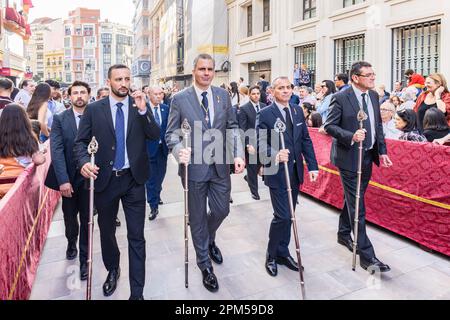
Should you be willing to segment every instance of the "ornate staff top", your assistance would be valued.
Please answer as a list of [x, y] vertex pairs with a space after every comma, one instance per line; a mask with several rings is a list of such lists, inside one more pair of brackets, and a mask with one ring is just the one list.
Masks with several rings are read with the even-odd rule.
[[181, 129], [183, 134], [186, 135], [190, 135], [192, 130], [190, 125], [187, 119], [185, 119], [182, 124], [182, 125]]
[[284, 133], [286, 130], [286, 126], [284, 122], [279, 118], [277, 118], [277, 120], [274, 126], [274, 130], [278, 133]]
[[92, 137], [92, 139], [88, 147], [88, 153], [91, 155], [96, 154], [98, 150], [98, 143], [95, 137]]
[[368, 115], [365, 113], [363, 109], [361, 109], [358, 113], [357, 118], [359, 122], [362, 122], [367, 120], [368, 119]]

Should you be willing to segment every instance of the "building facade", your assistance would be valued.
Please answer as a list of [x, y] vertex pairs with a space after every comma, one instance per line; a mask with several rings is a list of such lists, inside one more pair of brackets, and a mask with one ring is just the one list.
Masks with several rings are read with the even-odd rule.
[[[26, 56], [27, 69], [33, 73], [33, 79], [36, 81], [45, 81], [48, 77], [48, 73], [45, 69], [54, 65], [47, 65], [46, 55], [51, 55], [48, 57], [52, 58], [55, 53], [63, 51], [64, 47], [64, 41], [63, 43], [64, 36], [63, 23], [62, 19], [54, 19], [46, 17], [35, 19], [31, 24], [32, 35], [26, 46]], [[58, 71], [57, 73], [57, 78], [60, 78]]]
[[131, 67], [133, 58], [133, 34], [131, 27], [115, 23], [110, 22], [107, 20], [100, 23], [100, 44], [99, 65], [100, 77], [99, 82], [100, 86], [104, 86], [108, 77], [108, 69], [115, 64], [123, 64]]
[[98, 64], [100, 51], [99, 47], [100, 23], [100, 10], [96, 10], [83, 8], [78, 8], [69, 12], [69, 18], [64, 21], [64, 82], [69, 83], [77, 80], [87, 82], [92, 88], [96, 88], [100, 85], [100, 70], [102, 70]]
[[[139, 15], [136, 10], [135, 23], [136, 34], [135, 35], [136, 55], [150, 60], [151, 71], [147, 84], [156, 85], [172, 86], [176, 84], [181, 88], [191, 85], [192, 79], [193, 60], [200, 53], [209, 53], [215, 58], [217, 71], [215, 83], [219, 84], [228, 81], [228, 52], [227, 7], [225, 1], [177, 0], [160, 0], [148, 1], [142, 0], [143, 8], [147, 5], [147, 9], [142, 11], [145, 15]], [[142, 22], [142, 27], [137, 24], [138, 20]], [[145, 56], [140, 55], [140, 51], [145, 52]], [[142, 41], [138, 41], [141, 36]], [[135, 3], [141, 2], [136, 0]]]
[[279, 1], [261, 0], [226, 0], [229, 14], [229, 34], [231, 71], [230, 80], [235, 80], [242, 76], [251, 84], [255, 83], [263, 72], [270, 81], [276, 76], [287, 75], [292, 79], [294, 63], [305, 64], [312, 72], [314, 82], [328, 79], [333, 80], [335, 74], [348, 71], [353, 62], [364, 59], [372, 63], [377, 73], [377, 84], [385, 84], [389, 89], [395, 81], [405, 81], [404, 71], [410, 68], [425, 75], [439, 71], [450, 77], [450, 60], [443, 59], [450, 48], [450, 38], [444, 36], [450, 29], [450, 1], [442, 0], [430, 0], [426, 2], [417, 0], [283, 0]]
[[139, 87], [150, 84], [150, 72], [151, 68], [150, 55], [150, 12], [149, 8], [153, 7], [155, 0], [132, 0], [135, 7], [135, 14], [133, 20], [134, 39], [133, 40], [133, 63], [132, 67], [133, 71], [133, 79], [135, 84]]
[[64, 50], [63, 49], [59, 50], [47, 51], [44, 54], [45, 67], [44, 70], [45, 79], [50, 79], [55, 80], [59, 82], [63, 82], [64, 66]]
[[26, 77], [31, 77], [30, 71], [26, 69], [26, 60], [24, 56], [25, 50], [25, 43], [30, 37], [31, 33], [31, 29], [28, 23], [28, 13], [30, 9], [30, 0], [0, 0], [0, 76], [10, 78], [17, 85]]

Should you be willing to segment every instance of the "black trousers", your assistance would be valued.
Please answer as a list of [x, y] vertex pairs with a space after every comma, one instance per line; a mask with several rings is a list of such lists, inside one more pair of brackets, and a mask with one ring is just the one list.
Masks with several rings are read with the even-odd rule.
[[[79, 235], [79, 255], [80, 263], [82, 264], [87, 262], [88, 248], [88, 233], [89, 211], [89, 191], [85, 189], [81, 186], [77, 187], [73, 186], [74, 192], [71, 198], [62, 197], [62, 205], [65, 227], [65, 235], [69, 243], [76, 243]], [[78, 220], [78, 213], [79, 213], [80, 224]]]
[[258, 171], [260, 167], [259, 165], [255, 164], [247, 164], [247, 182], [251, 192], [254, 195], [258, 195]]
[[[190, 227], [194, 246], [196, 253], [197, 264], [200, 270], [204, 270], [211, 267], [211, 261], [208, 254], [209, 245], [215, 241], [217, 230], [228, 215], [230, 210], [230, 201], [231, 184], [230, 175], [223, 179], [218, 176], [214, 165], [209, 166], [209, 179], [205, 182], [201, 182], [189, 181], [188, 203]], [[207, 211], [207, 204], [210, 210], [210, 215]]]
[[120, 253], [115, 235], [116, 231], [115, 221], [118, 213], [119, 203], [121, 200], [125, 214], [127, 230], [129, 263], [129, 278], [132, 297], [139, 297], [143, 294], [143, 290], [145, 283], [145, 266], [146, 256], [144, 232], [145, 220], [145, 186], [137, 184], [130, 172], [118, 178], [113, 174], [108, 186], [103, 192], [95, 194], [95, 203], [98, 213], [98, 221], [100, 232], [103, 263], [108, 271], [118, 268], [120, 263]]
[[[289, 246], [291, 235], [292, 218], [289, 206], [288, 192], [286, 188], [270, 188], [270, 192], [271, 200], [274, 212], [274, 217], [271, 223], [269, 234], [268, 253], [272, 257], [286, 257], [290, 256], [289, 250]], [[292, 188], [292, 198], [294, 211], [295, 211], [299, 190], [300, 183], [298, 177], [296, 164], [294, 166], [294, 172], [290, 173], [290, 180]]]
[[[359, 216], [358, 237], [358, 243], [357, 243], [361, 258], [368, 260], [375, 257], [374, 249], [367, 235], [366, 228], [365, 205], [364, 197], [372, 174], [373, 159], [371, 150], [364, 153], [364, 157], [362, 169], [362, 176], [361, 183]], [[355, 212], [356, 197], [357, 181], [357, 172], [354, 172], [340, 169], [341, 180], [343, 185], [345, 200], [345, 204], [340, 216], [338, 236], [349, 239], [353, 230]]]

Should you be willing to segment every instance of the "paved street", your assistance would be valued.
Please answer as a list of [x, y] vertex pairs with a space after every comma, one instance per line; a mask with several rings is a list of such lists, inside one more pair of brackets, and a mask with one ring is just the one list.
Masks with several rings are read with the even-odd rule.
[[[176, 175], [176, 167], [169, 159], [169, 167], [162, 196], [165, 203], [160, 209], [160, 214], [154, 222], [146, 221], [147, 259], [146, 285], [144, 295], [146, 299], [231, 300], [239, 299], [258, 300], [274, 299], [295, 300], [300, 298], [298, 274], [280, 265], [278, 277], [272, 278], [266, 272], [264, 266], [269, 227], [272, 215], [268, 189], [262, 186], [260, 192], [262, 200], [257, 202], [252, 199], [242, 176], [233, 177], [233, 203], [231, 212], [218, 233], [217, 243], [224, 256], [224, 264], [214, 267], [220, 286], [219, 292], [214, 294], [208, 292], [202, 285], [201, 274], [195, 263], [195, 252], [190, 243], [190, 288], [184, 289], [183, 191], [179, 179]], [[370, 226], [368, 232], [380, 259], [391, 266], [392, 271], [384, 275], [369, 276], [367, 272], [358, 267], [356, 272], [351, 271], [351, 252], [336, 243], [336, 235], [339, 211], [301, 195], [300, 204], [297, 210], [298, 215], [307, 295], [307, 299], [450, 299], [450, 260], [441, 255], [424, 252], [416, 244], [376, 227]], [[78, 274], [78, 261], [65, 261], [66, 242], [61, 209], [57, 209], [39, 266], [31, 297], [34, 300], [61, 299], [66, 300], [82, 300], [85, 293], [85, 282], [80, 284]], [[127, 245], [125, 219], [122, 211], [118, 214], [123, 226], [117, 229], [117, 237], [121, 251], [121, 267], [122, 271], [117, 290], [110, 300], [128, 299], [129, 293]], [[99, 233], [96, 227], [94, 264], [93, 299], [106, 299], [102, 293], [102, 286], [107, 274], [101, 259]], [[291, 241], [291, 254], [295, 256], [294, 241]]]

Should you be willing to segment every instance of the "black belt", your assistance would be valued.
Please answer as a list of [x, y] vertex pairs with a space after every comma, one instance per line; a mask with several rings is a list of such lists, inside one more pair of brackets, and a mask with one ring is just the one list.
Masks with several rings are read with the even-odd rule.
[[131, 171], [128, 167], [128, 169], [119, 170], [115, 171], [113, 171], [113, 175], [117, 177], [120, 177], [125, 175], [131, 173]]

